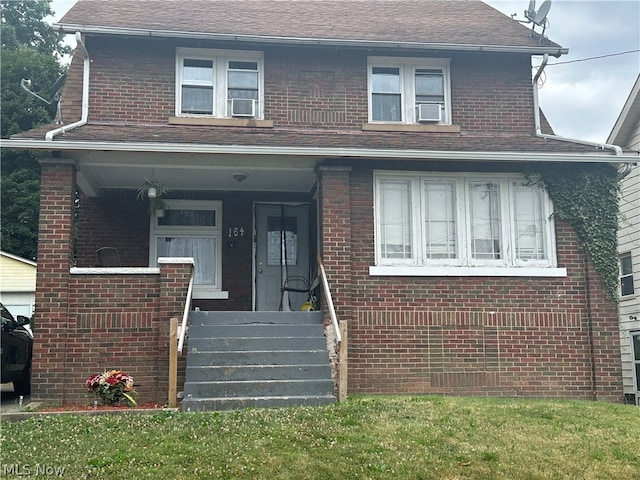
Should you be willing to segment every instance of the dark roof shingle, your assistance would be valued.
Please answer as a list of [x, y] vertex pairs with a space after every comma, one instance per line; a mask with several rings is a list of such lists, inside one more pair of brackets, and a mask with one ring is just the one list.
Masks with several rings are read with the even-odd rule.
[[[478, 0], [235, 0], [80, 0], [58, 23], [67, 32], [101, 29], [133, 29], [158, 32], [215, 34], [295, 39], [327, 39], [347, 41], [386, 42], [399, 42], [423, 44], [488, 45], [506, 47], [540, 47], [537, 38], [532, 38], [530, 29]], [[545, 39], [542, 45], [561, 48], [557, 45]]]

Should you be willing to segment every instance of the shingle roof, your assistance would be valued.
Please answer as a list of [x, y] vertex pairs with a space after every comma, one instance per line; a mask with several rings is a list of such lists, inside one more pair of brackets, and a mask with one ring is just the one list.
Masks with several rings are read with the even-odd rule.
[[[329, 148], [399, 150], [494, 152], [571, 153], [601, 153], [602, 151], [590, 146], [520, 134], [494, 134], [418, 133], [373, 132], [360, 130], [338, 131], [327, 129], [280, 128], [266, 129], [262, 128], [160, 125], [90, 124], [86, 125], [55, 137], [53, 144], [57, 142], [102, 142], [118, 144], [135, 143], [233, 146], [238, 145], [248, 146]], [[45, 133], [55, 127], [51, 126], [14, 135], [12, 139], [28, 138], [42, 140]]]
[[162, 32], [226, 35], [289, 39], [332, 39], [337, 41], [392, 42], [450, 45], [489, 45], [502, 47], [561, 48], [556, 44], [545, 39], [540, 46], [537, 38], [532, 38], [530, 28], [508, 17], [478, 0], [218, 0], [81, 0], [60, 20], [59, 25], [66, 31], [108, 31], [125, 34], [135, 30], [140, 34], [153, 31], [156, 35]]

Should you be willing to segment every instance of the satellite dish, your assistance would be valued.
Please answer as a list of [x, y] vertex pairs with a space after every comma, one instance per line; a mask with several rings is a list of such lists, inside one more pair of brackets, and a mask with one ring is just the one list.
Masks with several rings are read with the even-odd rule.
[[50, 99], [50, 101], [57, 100], [58, 98], [58, 93], [64, 83], [66, 76], [65, 74], [61, 74], [56, 80], [51, 88]]
[[532, 21], [535, 17], [536, 13], [535, 8], [535, 0], [530, 0], [528, 9], [524, 12], [526, 18]]
[[551, 0], [545, 0], [542, 4], [540, 8], [535, 15], [532, 21], [537, 25], [540, 26], [545, 22], [549, 11], [551, 6]]
[[22, 89], [23, 89], [33, 96], [37, 98], [47, 104], [50, 105], [55, 101], [57, 105], [56, 110], [56, 116], [55, 120], [57, 124], [62, 124], [62, 116], [60, 106], [60, 98], [59, 91], [64, 83], [66, 76], [65, 74], [61, 74], [56, 80], [52, 86], [50, 95], [48, 100], [44, 98], [36, 93], [30, 90], [31, 80], [27, 79], [21, 79], [20, 85]]

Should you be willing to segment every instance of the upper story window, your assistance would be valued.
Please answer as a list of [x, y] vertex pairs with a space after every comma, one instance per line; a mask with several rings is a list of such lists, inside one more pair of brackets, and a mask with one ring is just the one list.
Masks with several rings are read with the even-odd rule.
[[430, 124], [451, 124], [449, 59], [369, 57], [368, 73], [369, 97], [369, 122], [376, 122], [410, 124], [423, 123]]
[[459, 174], [375, 172], [375, 236], [377, 265], [401, 266], [500, 267], [556, 267], [554, 227], [551, 219], [552, 205], [543, 187], [526, 183], [524, 177], [511, 175]]
[[263, 56], [261, 52], [232, 51], [224, 51], [200, 49], [188, 49], [178, 48], [177, 53], [176, 84], [176, 116], [206, 116], [222, 118], [263, 118]]
[[620, 268], [620, 288], [621, 296], [625, 296], [632, 295], [635, 293], [634, 285], [632, 256], [630, 251], [619, 256]]

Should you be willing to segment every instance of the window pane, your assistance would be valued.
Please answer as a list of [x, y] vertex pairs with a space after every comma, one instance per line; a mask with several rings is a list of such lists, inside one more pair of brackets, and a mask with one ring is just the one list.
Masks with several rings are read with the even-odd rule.
[[411, 191], [411, 184], [409, 180], [382, 180], [380, 184], [380, 198], [379, 203], [380, 211], [380, 225], [381, 257], [388, 259], [409, 259], [413, 257], [412, 246]]
[[213, 82], [213, 64], [212, 60], [205, 60], [185, 59], [183, 65], [183, 80], [187, 83], [191, 81], [201, 82], [205, 81], [211, 83]]
[[621, 278], [621, 296], [633, 295], [634, 293], [634, 286], [633, 277], [631, 276], [626, 276]]
[[402, 118], [401, 113], [401, 95], [392, 95], [374, 94], [372, 98], [372, 120], [377, 121], [401, 121]]
[[297, 262], [297, 217], [268, 217], [267, 222], [268, 227], [267, 236], [267, 251], [268, 265], [285, 265], [285, 260], [287, 265], [295, 266]]
[[183, 226], [207, 226], [216, 227], [216, 210], [198, 210], [176, 209], [166, 209], [164, 217], [157, 217], [158, 225]]
[[182, 113], [212, 114], [213, 110], [213, 89], [210, 87], [202, 87], [182, 86], [182, 107], [181, 109]]
[[416, 103], [433, 102], [444, 102], [444, 84], [442, 70], [435, 70], [417, 69], [415, 73], [415, 85]]
[[633, 295], [635, 291], [633, 273], [633, 267], [631, 253], [625, 253], [619, 257], [620, 265], [620, 276], [621, 296]]
[[215, 237], [157, 237], [157, 257], [193, 257], [195, 261], [195, 285], [215, 285], [216, 273], [216, 256], [217, 242]]
[[633, 273], [632, 264], [632, 258], [630, 253], [627, 253], [620, 256], [620, 264], [621, 274], [624, 275], [628, 275]]
[[400, 94], [400, 75], [399, 68], [395, 67], [390, 67], [386, 68], [380, 67], [372, 67], [372, 91], [375, 93], [393, 93]]
[[500, 198], [499, 185], [494, 183], [471, 183], [469, 186], [471, 241], [471, 250], [472, 258], [477, 259], [486, 259], [495, 260], [502, 258], [501, 249], [501, 229], [500, 206]]
[[427, 258], [435, 259], [448, 258], [456, 258], [456, 235], [455, 212], [455, 185], [452, 183], [433, 183], [425, 185], [425, 230], [426, 234], [425, 243], [425, 254]]
[[544, 200], [544, 193], [542, 189], [538, 187], [531, 187], [518, 184], [514, 184], [515, 247], [516, 254], [516, 258], [520, 260], [541, 260], [547, 258], [545, 237]]
[[636, 361], [640, 361], [640, 334], [637, 333], [632, 335], [633, 343], [633, 345], [634, 357]]
[[228, 90], [228, 98], [229, 100], [233, 98], [240, 99], [251, 99], [258, 100], [258, 90], [246, 90], [234, 89], [232, 90]]
[[253, 89], [257, 90], [258, 86], [258, 73], [255, 71], [228, 71], [228, 88], [230, 89], [234, 88], [243, 89]]
[[257, 62], [237, 61], [229, 61], [229, 69], [238, 70], [250, 70], [257, 71], [258, 69]]

